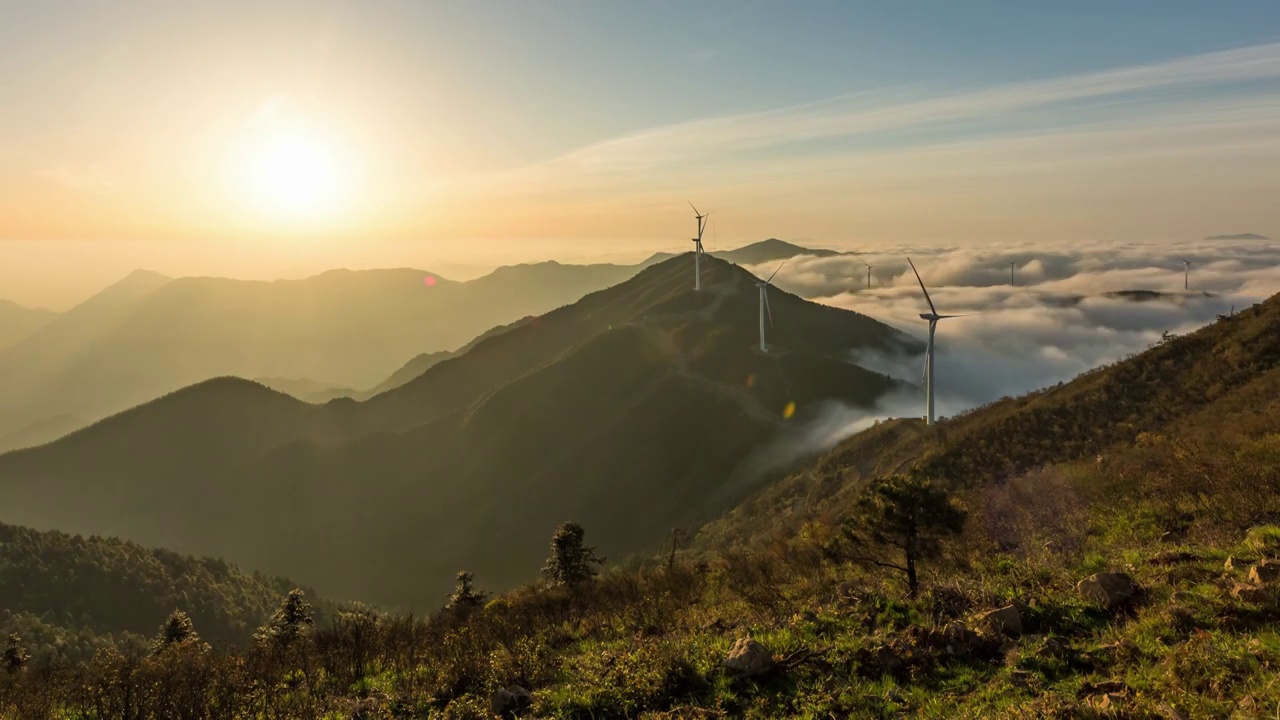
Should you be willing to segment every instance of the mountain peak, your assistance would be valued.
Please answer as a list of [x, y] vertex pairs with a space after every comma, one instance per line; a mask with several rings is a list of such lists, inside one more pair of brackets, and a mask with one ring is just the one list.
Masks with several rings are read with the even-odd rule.
[[1221, 240], [1247, 240], [1266, 241], [1271, 239], [1266, 236], [1253, 233], [1242, 233], [1240, 234], [1228, 234], [1208, 236], [1203, 239], [1212, 241]]

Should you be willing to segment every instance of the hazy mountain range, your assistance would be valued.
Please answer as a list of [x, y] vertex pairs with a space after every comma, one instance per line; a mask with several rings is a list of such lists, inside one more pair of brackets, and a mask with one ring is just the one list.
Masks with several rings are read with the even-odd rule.
[[0, 299], [0, 351], [8, 347], [28, 336], [33, 332], [57, 317], [57, 313], [49, 310], [26, 308], [7, 300]]
[[42, 447], [0, 455], [0, 500], [6, 520], [40, 528], [115, 535], [184, 552], [216, 555], [264, 571], [289, 575], [333, 596], [425, 605], [436, 601], [458, 568], [472, 569], [492, 586], [510, 586], [536, 571], [548, 531], [567, 517], [588, 523], [617, 552], [642, 551], [661, 543], [672, 527], [697, 523], [749, 488], [764, 469], [748, 461], [750, 451], [837, 402], [868, 408], [890, 392], [913, 392], [914, 387], [847, 362], [851, 350], [919, 353], [920, 342], [873, 319], [772, 290], [771, 353], [759, 353], [756, 278], [721, 259], [704, 259], [704, 292], [691, 290], [692, 253], [651, 266], [627, 281], [493, 335], [398, 387], [361, 402], [346, 398], [312, 406], [248, 380], [225, 378], [203, 382], [122, 413]]
[[1263, 235], [1252, 233], [1244, 233], [1240, 234], [1228, 234], [1209, 236], [1204, 240], [1222, 240], [1226, 241], [1237, 240], [1259, 240], [1263, 241], [1271, 239]]
[[[366, 397], [399, 384], [488, 330], [573, 302], [583, 295], [627, 279], [657, 259], [634, 265], [568, 265], [550, 262], [501, 267], [477, 279], [456, 283], [429, 272], [410, 269], [356, 271], [336, 270], [300, 280], [252, 281], [202, 277], [171, 278], [139, 270], [62, 314], [27, 310], [10, 304], [0, 305], [0, 451], [48, 441], [73, 428], [198, 381], [225, 375], [265, 379], [271, 384], [319, 401], [340, 396]], [[724, 253], [727, 258], [819, 252], [772, 240]]]

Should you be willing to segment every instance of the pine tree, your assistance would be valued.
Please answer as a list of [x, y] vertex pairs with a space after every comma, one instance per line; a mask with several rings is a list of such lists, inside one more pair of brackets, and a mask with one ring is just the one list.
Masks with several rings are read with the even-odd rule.
[[16, 634], [8, 634], [5, 650], [0, 658], [6, 672], [10, 674], [16, 673], [23, 669], [30, 659], [30, 655], [20, 636]]
[[595, 557], [594, 548], [585, 545], [585, 530], [577, 522], [564, 522], [556, 530], [551, 541], [551, 554], [542, 570], [544, 575], [553, 585], [574, 585], [593, 579], [597, 572], [594, 565], [603, 564], [604, 558]]
[[466, 571], [459, 571], [456, 577], [455, 590], [448, 600], [446, 608], [457, 612], [466, 612], [481, 606], [487, 600], [488, 594], [473, 587], [473, 574]]
[[159, 654], [168, 648], [189, 647], [201, 648], [205, 646], [201, 641], [194, 627], [193, 621], [186, 613], [180, 610], [175, 610], [169, 616], [165, 623], [161, 626], [158, 634], [151, 644], [152, 654]]
[[272, 643], [281, 647], [290, 647], [312, 627], [314, 622], [312, 609], [301, 589], [292, 589], [267, 624], [260, 628], [255, 635], [255, 639], [264, 643]]
[[935, 558], [941, 553], [941, 537], [958, 534], [963, 528], [967, 513], [955, 505], [949, 494], [922, 476], [913, 474], [893, 476], [873, 482], [856, 503], [854, 514], [844, 522], [843, 537], [853, 547], [852, 558], [856, 561], [900, 571], [906, 575], [910, 597], [916, 597], [919, 587], [917, 570], [919, 561]]

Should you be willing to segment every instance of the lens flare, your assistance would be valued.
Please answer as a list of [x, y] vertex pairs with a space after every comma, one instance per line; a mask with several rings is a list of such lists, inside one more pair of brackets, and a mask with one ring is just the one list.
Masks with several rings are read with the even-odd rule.
[[783, 411], [783, 419], [790, 419], [795, 414], [796, 408], [796, 404], [792, 401], [788, 402]]

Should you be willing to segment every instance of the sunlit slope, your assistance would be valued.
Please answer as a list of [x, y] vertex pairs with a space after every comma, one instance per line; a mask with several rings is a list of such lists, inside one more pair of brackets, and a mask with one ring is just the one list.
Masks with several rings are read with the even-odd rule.
[[723, 261], [706, 261], [703, 293], [691, 290], [691, 254], [649, 268], [633, 279], [476, 343], [468, 352], [434, 365], [417, 379], [362, 403], [347, 399], [312, 406], [246, 381], [229, 379], [199, 385], [111, 418], [43, 448], [0, 456], [0, 502], [9, 521], [79, 532], [111, 533], [187, 552], [219, 555], [253, 568], [292, 576], [335, 596], [430, 606], [460, 566], [482, 573], [492, 586], [508, 586], [534, 575], [550, 529], [567, 517], [591, 524], [606, 551], [616, 555], [653, 549], [674, 526], [695, 526], [760, 478], [744, 477], [743, 460], [788, 423], [803, 423], [828, 400], [863, 406], [904, 385], [845, 361], [850, 348], [919, 350], [919, 342], [867, 317], [771, 291], [775, 326], [769, 354], [758, 353], [757, 293], [751, 275]]
[[[1191, 426], [1206, 428], [1247, 425], [1270, 412], [1280, 391], [1280, 295], [1185, 336], [1173, 338], [1125, 360], [1086, 373], [1071, 381], [1015, 398], [1004, 399], [929, 428], [914, 419], [886, 422], [848, 439], [810, 467], [761, 490], [706, 529], [703, 540], [711, 545], [744, 540], [815, 517], [832, 519], [848, 511], [863, 479], [914, 467], [954, 484], [971, 487], [1016, 476], [1046, 465], [1124, 453], [1140, 433]], [[762, 517], [773, 518], [767, 525], [757, 521]]]

